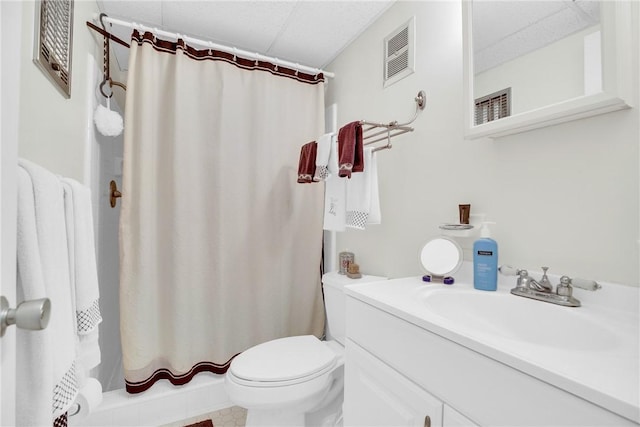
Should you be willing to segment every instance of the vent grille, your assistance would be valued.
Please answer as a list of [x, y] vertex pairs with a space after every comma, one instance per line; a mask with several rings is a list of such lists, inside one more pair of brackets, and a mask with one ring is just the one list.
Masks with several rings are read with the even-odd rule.
[[511, 108], [511, 88], [507, 88], [502, 90], [480, 98], [475, 100], [475, 126], [502, 118], [510, 116]]
[[34, 60], [39, 67], [56, 86], [66, 98], [70, 97], [71, 60], [72, 54], [73, 0], [40, 0], [39, 14], [37, 12], [36, 34], [35, 38], [36, 42]]
[[394, 36], [388, 41], [387, 46], [387, 56], [388, 58], [393, 56], [402, 50], [407, 48], [409, 43], [408, 38], [409, 31], [407, 27], [406, 27], [401, 30], [401, 32]]
[[405, 51], [398, 56], [392, 59], [388, 63], [387, 67], [387, 71], [388, 79], [403, 71], [408, 68], [408, 53], [409, 52]]
[[384, 88], [398, 81], [414, 72], [414, 45], [415, 23], [415, 18], [411, 18], [410, 20], [386, 37], [384, 41]]

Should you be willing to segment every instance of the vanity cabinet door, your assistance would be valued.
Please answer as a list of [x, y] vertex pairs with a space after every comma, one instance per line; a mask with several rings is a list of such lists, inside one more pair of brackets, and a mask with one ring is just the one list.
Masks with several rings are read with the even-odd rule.
[[479, 426], [467, 418], [463, 415], [453, 409], [449, 406], [445, 404], [443, 410], [443, 427], [477, 427]]
[[343, 409], [345, 426], [387, 426], [438, 427], [442, 426], [442, 419], [443, 403], [436, 398], [356, 344], [352, 341], [347, 340], [345, 356], [345, 403]]

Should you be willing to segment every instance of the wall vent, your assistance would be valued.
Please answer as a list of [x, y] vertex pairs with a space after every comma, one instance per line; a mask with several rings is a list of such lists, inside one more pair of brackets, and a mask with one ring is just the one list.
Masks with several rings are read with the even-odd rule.
[[36, 12], [34, 46], [34, 61], [43, 72], [54, 84], [66, 98], [70, 98], [73, 21], [73, 0], [41, 0], [37, 3]]
[[385, 38], [384, 43], [384, 87], [387, 87], [414, 72], [415, 52], [414, 46], [415, 44], [415, 17], [412, 18]]
[[507, 88], [482, 97], [475, 100], [475, 125], [479, 125], [485, 123], [502, 118], [510, 116], [511, 110], [511, 88]]

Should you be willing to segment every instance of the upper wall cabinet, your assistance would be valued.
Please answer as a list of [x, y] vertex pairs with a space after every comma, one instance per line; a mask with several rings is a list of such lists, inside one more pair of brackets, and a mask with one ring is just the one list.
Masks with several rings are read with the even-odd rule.
[[633, 47], [632, 42], [632, 1], [592, 1], [588, 0], [516, 1], [462, 0], [463, 22], [465, 136], [468, 140], [483, 137], [499, 137], [630, 107]]

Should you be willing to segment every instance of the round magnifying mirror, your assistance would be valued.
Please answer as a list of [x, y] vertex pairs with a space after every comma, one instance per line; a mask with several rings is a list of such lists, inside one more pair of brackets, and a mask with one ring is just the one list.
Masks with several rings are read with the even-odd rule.
[[422, 265], [426, 272], [438, 276], [447, 276], [456, 272], [461, 266], [463, 258], [462, 250], [459, 244], [454, 240], [444, 237], [438, 237], [427, 242], [422, 249], [420, 253], [420, 258]]

